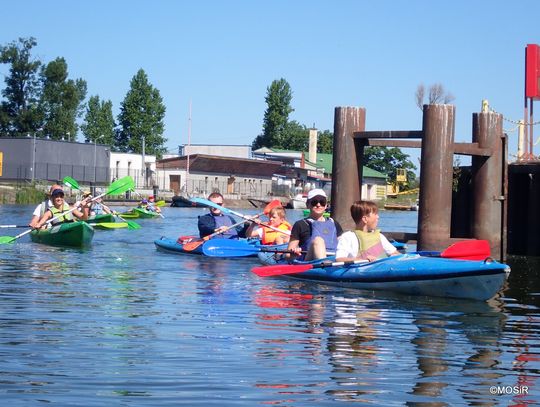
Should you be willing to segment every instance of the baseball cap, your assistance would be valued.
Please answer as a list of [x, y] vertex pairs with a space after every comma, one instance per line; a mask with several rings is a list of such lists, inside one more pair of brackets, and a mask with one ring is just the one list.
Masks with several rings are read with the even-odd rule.
[[320, 189], [313, 189], [308, 192], [307, 199], [310, 200], [315, 197], [317, 196], [321, 196], [325, 198], [327, 198], [327, 196], [324, 190]]
[[56, 188], [58, 189], [54, 189], [51, 193], [51, 196], [59, 195], [61, 195], [59, 194], [64, 195], [64, 193], [63, 189], [59, 188]]

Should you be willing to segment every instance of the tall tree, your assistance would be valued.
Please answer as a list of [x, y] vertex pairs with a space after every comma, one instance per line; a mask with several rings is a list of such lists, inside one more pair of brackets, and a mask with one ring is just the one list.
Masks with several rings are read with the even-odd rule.
[[41, 103], [44, 114], [45, 122], [43, 128], [43, 134], [53, 139], [61, 139], [68, 136], [75, 141], [78, 129], [77, 118], [81, 116], [84, 108], [82, 104], [86, 96], [87, 86], [86, 81], [80, 79], [74, 80], [68, 79], [68, 73], [67, 64], [64, 58], [59, 57], [52, 61], [42, 68], [41, 77], [43, 89]]
[[285, 133], [288, 120], [289, 114], [295, 110], [290, 105], [292, 98], [292, 92], [289, 84], [284, 78], [273, 81], [267, 89], [267, 93], [265, 100], [267, 104], [267, 108], [264, 114], [263, 127], [263, 133], [254, 140], [252, 146], [255, 150], [264, 146], [268, 147], [283, 148], [288, 144]]
[[115, 149], [115, 124], [112, 109], [112, 103], [110, 100], [101, 102], [99, 96], [91, 96], [88, 102], [84, 122], [81, 126], [82, 133], [85, 137], [85, 142], [97, 142], [111, 146], [111, 148]]
[[397, 169], [405, 169], [407, 173], [407, 180], [409, 186], [414, 182], [416, 176], [413, 171], [417, 168], [409, 159], [409, 155], [405, 154], [398, 148], [394, 147], [390, 148], [386, 147], [366, 147], [364, 151], [364, 158], [363, 165], [387, 175], [391, 183], [395, 182], [397, 173]]
[[163, 121], [166, 109], [159, 91], [150, 84], [147, 76], [143, 69], [140, 69], [132, 79], [130, 83], [130, 89], [121, 105], [118, 121], [120, 128], [116, 135], [116, 144], [120, 151], [142, 153], [143, 139], [145, 147], [145, 153], [156, 155], [159, 159], [166, 150], [164, 145], [166, 140], [163, 136], [164, 126]]
[[29, 133], [35, 134], [40, 127], [42, 118], [39, 107], [40, 85], [38, 74], [41, 62], [31, 58], [31, 49], [37, 45], [35, 38], [19, 38], [18, 42], [13, 42], [5, 46], [0, 46], [0, 63], [10, 64], [9, 74], [5, 78], [6, 87], [2, 91], [2, 95], [5, 99], [0, 103], [0, 130], [2, 135], [13, 136], [23, 136]]

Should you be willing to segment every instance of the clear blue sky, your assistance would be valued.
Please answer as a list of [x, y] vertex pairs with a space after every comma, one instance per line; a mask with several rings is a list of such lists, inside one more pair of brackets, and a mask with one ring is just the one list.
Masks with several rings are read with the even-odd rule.
[[[148, 1], [130, 0], [56, 1], [28, 0], [22, 2], [4, 1], [1, 6], [0, 43], [5, 45], [21, 37], [36, 37], [38, 44], [33, 54], [45, 63], [59, 56], [66, 58], [71, 78], [84, 78], [88, 84], [88, 96], [96, 95], [112, 102], [115, 117], [137, 70], [143, 67], [152, 85], [160, 91], [166, 105], [165, 134], [170, 151], [187, 142], [189, 104], [192, 100], [192, 143], [229, 144], [250, 144], [261, 131], [267, 88], [274, 79], [286, 78], [293, 91], [291, 120], [323, 130], [333, 130], [333, 115], [335, 106], [361, 106], [367, 109], [366, 130], [417, 130], [421, 128], [421, 112], [415, 104], [414, 94], [418, 85], [440, 83], [455, 96], [457, 141], [470, 141], [472, 113], [480, 111], [482, 98], [488, 99], [492, 108], [513, 121], [523, 118], [524, 50], [527, 43], [540, 43], [540, 0], [511, 1], [498, 0], [410, 1], [225, 0], [221, 1]], [[517, 151], [517, 134], [510, 132], [510, 153]], [[8, 66], [0, 64], [1, 86]], [[513, 130], [514, 124], [505, 121], [504, 129]]]

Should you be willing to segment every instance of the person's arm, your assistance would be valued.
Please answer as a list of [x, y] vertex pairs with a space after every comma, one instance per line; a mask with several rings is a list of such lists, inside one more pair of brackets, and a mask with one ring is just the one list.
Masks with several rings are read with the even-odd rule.
[[72, 212], [73, 214], [77, 219], [84, 220], [88, 219], [88, 211], [89, 211], [88, 207], [83, 207], [83, 209], [84, 210], [80, 211], [77, 209], [73, 210]]
[[336, 261], [345, 261], [354, 260], [358, 259], [358, 240], [354, 232], [350, 231], [343, 233], [338, 240], [338, 244], [336, 250]]
[[380, 234], [381, 242], [385, 251], [388, 256], [398, 255], [399, 253], [395, 247], [395, 246], [391, 244], [385, 236], [382, 233]]
[[48, 220], [52, 218], [53, 215], [51, 211], [49, 210], [48, 209], [35, 225], [34, 229], [40, 229]]
[[199, 217], [198, 222], [199, 235], [202, 238], [211, 234], [214, 233], [215, 225], [215, 221], [211, 215], [207, 214]]
[[302, 234], [302, 223], [306, 223], [301, 221], [297, 221], [292, 227], [290, 239], [288, 243], [287, 249], [296, 252], [294, 253], [287, 253], [285, 257], [289, 259], [293, 259], [301, 254], [300, 242]]
[[28, 225], [33, 228], [34, 228], [41, 217], [41, 208], [42, 204], [39, 204], [35, 209], [32, 216], [31, 220]]

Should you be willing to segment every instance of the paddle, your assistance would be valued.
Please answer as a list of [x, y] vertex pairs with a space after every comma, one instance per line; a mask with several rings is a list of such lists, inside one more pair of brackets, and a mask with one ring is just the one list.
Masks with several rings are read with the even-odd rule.
[[272, 276], [293, 274], [300, 273], [316, 268], [321, 268], [341, 266], [357, 264], [368, 263], [368, 260], [350, 260], [352, 261], [332, 262], [325, 262], [314, 264], [310, 264], [288, 265], [286, 264], [276, 265], [255, 267], [251, 269], [252, 272], [261, 277], [268, 277]]
[[[224, 213], [234, 215], [242, 218], [248, 221], [253, 220], [247, 216], [237, 212], [225, 207], [219, 205], [209, 200], [201, 198], [195, 197], [190, 199], [190, 201], [196, 203], [207, 206], [210, 206], [220, 210]], [[267, 227], [273, 230], [281, 233], [290, 235], [290, 231], [280, 229], [265, 223], [260, 223], [261, 226]]]
[[[133, 180], [130, 176], [126, 176], [112, 183], [109, 187], [106, 192], [91, 199], [93, 201], [106, 195], [111, 194], [121, 194], [135, 187], [135, 184]], [[21, 237], [33, 231], [35, 229], [30, 229], [20, 234], [15, 236], [0, 236], [0, 244], [4, 244], [11, 243], [15, 241]], [[48, 220], [44, 225], [51, 223], [56, 220], [77, 209], [75, 207]]]
[[93, 227], [99, 229], [113, 229], [128, 228], [128, 223], [124, 222], [98, 222], [100, 223], [96, 223], [92, 224]]
[[292, 250], [280, 249], [258, 245], [253, 245], [244, 240], [222, 239], [215, 239], [204, 243], [202, 247], [204, 255], [211, 257], [246, 257], [254, 254], [260, 252], [285, 253], [292, 253]]
[[[188, 251], [192, 251], [196, 249], [205, 242], [212, 238], [246, 222], [251, 221], [254, 219], [248, 218], [230, 226], [225, 229], [225, 230], [213, 233], [197, 240], [189, 242], [183, 245], [183, 250]], [[273, 208], [281, 206], [281, 202], [278, 200], [274, 200], [266, 205], [262, 213], [257, 215], [258, 216], [263, 215], [267, 215]], [[225, 240], [224, 238], [219, 240]]]
[[28, 225], [0, 225], [0, 228], [24, 228], [28, 227]]
[[[140, 229], [141, 227], [138, 223], [124, 219], [117, 213], [113, 210], [113, 216], [115, 216], [123, 222], [128, 224], [127, 225], [128, 229], [133, 230]], [[74, 179], [71, 177], [67, 176], [63, 178], [63, 183], [67, 186], [73, 189], [75, 189], [81, 191], [81, 189], [79, 186], [78, 182]]]
[[440, 253], [440, 257], [469, 260], [484, 260], [491, 255], [489, 242], [486, 240], [463, 240], [465, 241], [460, 241], [453, 244]]
[[[490, 256], [490, 251], [489, 242], [485, 240], [467, 240], [465, 241], [456, 242], [440, 253], [434, 252], [418, 252], [417, 254], [426, 256], [465, 260], [483, 260]], [[277, 265], [258, 267], [251, 270], [256, 274], [263, 277], [285, 274], [289, 274], [300, 273], [315, 268], [347, 265], [352, 264], [365, 263], [367, 260], [351, 261], [328, 263], [293, 265]]]

